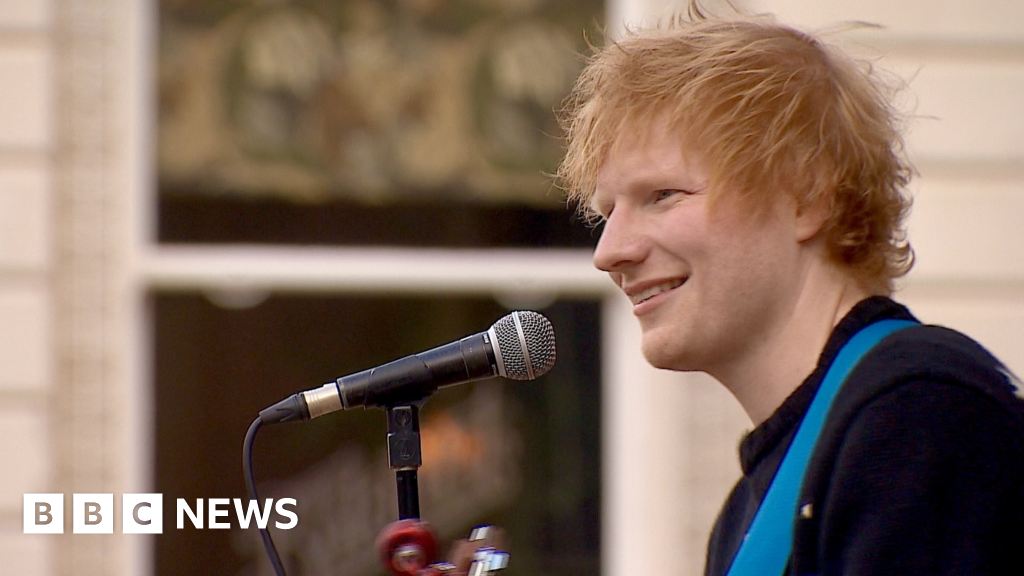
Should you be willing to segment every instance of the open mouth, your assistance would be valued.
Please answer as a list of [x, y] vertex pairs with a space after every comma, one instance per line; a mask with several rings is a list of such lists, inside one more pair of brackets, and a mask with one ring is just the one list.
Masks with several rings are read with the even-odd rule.
[[640, 304], [660, 294], [674, 289], [680, 286], [686, 282], [687, 278], [670, 280], [647, 289], [631, 296], [630, 299], [634, 305]]

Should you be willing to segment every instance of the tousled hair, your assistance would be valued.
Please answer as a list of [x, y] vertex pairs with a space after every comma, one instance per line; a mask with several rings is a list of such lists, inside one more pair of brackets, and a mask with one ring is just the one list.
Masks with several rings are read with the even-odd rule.
[[634, 31], [603, 48], [591, 47], [593, 53], [558, 115], [566, 136], [566, 155], [554, 176], [584, 215], [599, 220], [591, 205], [601, 164], [615, 146], [628, 144], [649, 130], [654, 120], [666, 120], [680, 135], [680, 146], [703, 156], [710, 170], [712, 203], [717, 191], [729, 190], [755, 212], [769, 206], [776, 194], [789, 193], [800, 206], [826, 205], [829, 213], [822, 229], [830, 257], [874, 293], [892, 293], [893, 280], [909, 272], [914, 258], [903, 227], [911, 202], [905, 189], [914, 171], [906, 157], [900, 130], [901, 116], [892, 104], [895, 88], [870, 62], [853, 58], [807, 33], [779, 24], [767, 16], [709, 17], [692, 3], [690, 13], [654, 30]]

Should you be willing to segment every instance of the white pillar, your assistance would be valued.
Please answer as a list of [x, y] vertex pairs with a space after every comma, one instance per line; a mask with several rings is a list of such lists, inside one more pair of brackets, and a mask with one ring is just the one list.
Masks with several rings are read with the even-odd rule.
[[676, 559], [698, 553], [688, 549], [680, 533], [688, 504], [684, 488], [688, 455], [685, 417], [689, 401], [683, 374], [653, 369], [640, 354], [640, 328], [631, 311], [631, 304], [622, 294], [606, 297], [603, 309], [603, 423], [603, 490], [602, 575], [607, 576], [630, 576], [648, 574], [663, 576], [684, 575], [683, 567]]

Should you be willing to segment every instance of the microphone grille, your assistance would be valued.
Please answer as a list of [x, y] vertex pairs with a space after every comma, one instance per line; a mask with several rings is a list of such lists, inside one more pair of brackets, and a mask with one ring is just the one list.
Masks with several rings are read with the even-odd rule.
[[553, 367], [556, 358], [554, 333], [550, 321], [544, 316], [534, 311], [515, 311], [500, 319], [490, 328], [494, 336], [500, 375], [513, 380], [531, 380], [546, 373]]

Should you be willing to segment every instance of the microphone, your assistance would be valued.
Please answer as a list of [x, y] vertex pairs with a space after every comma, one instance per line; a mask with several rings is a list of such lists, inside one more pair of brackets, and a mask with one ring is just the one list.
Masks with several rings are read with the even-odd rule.
[[312, 419], [335, 411], [354, 408], [387, 407], [416, 402], [426, 398], [442, 387], [499, 376], [513, 380], [532, 380], [548, 372], [555, 363], [555, 340], [552, 326], [546, 317], [534, 311], [515, 311], [498, 320], [487, 330], [435, 348], [340, 378], [319, 388], [295, 394], [260, 412], [262, 423], [273, 423]]

